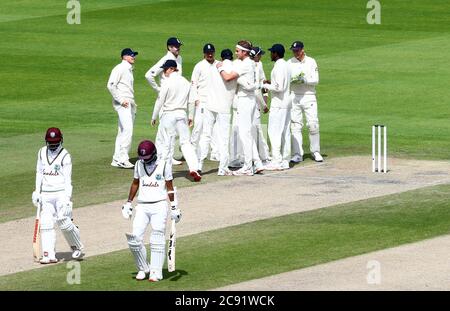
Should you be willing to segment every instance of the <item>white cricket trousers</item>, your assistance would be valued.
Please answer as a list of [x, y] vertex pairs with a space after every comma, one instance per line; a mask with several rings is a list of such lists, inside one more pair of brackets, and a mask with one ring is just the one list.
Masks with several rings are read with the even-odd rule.
[[194, 122], [191, 135], [190, 141], [194, 148], [198, 158], [200, 159], [201, 155], [201, 150], [199, 146], [199, 143], [201, 135], [203, 129], [204, 117], [204, 105], [203, 103], [199, 103], [195, 108], [195, 113], [193, 122]]
[[272, 162], [276, 165], [289, 164], [290, 158], [291, 139], [290, 126], [291, 121], [290, 118], [290, 108], [285, 108], [271, 107], [270, 109], [269, 116], [268, 133], [271, 145], [272, 157]]
[[144, 241], [144, 235], [147, 228], [150, 223], [152, 230], [165, 232], [167, 218], [168, 212], [168, 202], [165, 200], [154, 203], [145, 204], [140, 203], [135, 207], [136, 213], [133, 222], [133, 235], [137, 236], [141, 241]]
[[115, 144], [115, 149], [113, 159], [119, 162], [125, 162], [129, 160], [129, 152], [131, 147], [133, 131], [133, 127], [136, 113], [136, 106], [134, 100], [129, 99], [129, 103], [128, 107], [119, 106], [115, 108], [118, 115], [118, 131]]
[[160, 119], [160, 127], [163, 127], [161, 132], [164, 136], [162, 146], [156, 145], [157, 149], [162, 148], [162, 157], [172, 165], [172, 160], [174, 152], [174, 147], [176, 135], [178, 134], [182, 153], [185, 159], [190, 171], [198, 171], [198, 160], [193, 147], [190, 141], [190, 135], [187, 117], [185, 110], [177, 110], [163, 113]]
[[230, 148], [229, 152], [230, 156], [230, 160], [229, 158], [230, 163], [235, 162], [243, 162], [243, 157], [242, 144], [240, 140], [239, 135], [238, 117], [237, 108], [233, 108], [232, 111], [232, 122], [230, 138]]
[[309, 130], [310, 149], [311, 153], [320, 152], [320, 138], [318, 114], [316, 95], [303, 95], [291, 94], [292, 98], [291, 124], [292, 138], [292, 147], [294, 154], [298, 154], [303, 156], [304, 153], [302, 145], [302, 129], [304, 124], [303, 121], [303, 112], [306, 119], [306, 123]]
[[239, 135], [242, 145], [244, 156], [244, 163], [243, 170], [253, 170], [253, 165], [252, 161], [254, 161], [256, 166], [262, 166], [261, 162], [256, 145], [256, 138], [254, 135], [255, 132], [254, 127], [254, 122], [256, 111], [256, 101], [254, 95], [247, 95], [238, 97], [237, 104], [238, 124], [239, 130]]
[[[150, 248], [151, 252], [150, 269], [158, 272], [158, 273], [162, 278], [162, 269], [165, 259], [165, 232], [168, 210], [168, 204], [167, 200], [151, 203], [139, 203], [136, 207], [136, 213], [133, 222], [133, 233], [140, 241], [144, 241], [144, 235], [149, 223], [152, 229], [150, 236]], [[147, 252], [145, 246], [142, 249], [144, 259], [147, 258]]]
[[41, 196], [42, 198], [42, 208], [40, 216], [40, 227], [41, 233], [42, 251], [43, 255], [48, 257], [51, 259], [55, 259], [56, 251], [55, 249], [56, 243], [55, 221], [59, 218], [64, 216], [61, 213], [61, 209], [63, 204], [66, 199], [65, 191], [59, 191], [57, 192], [42, 192]]
[[269, 148], [265, 138], [263, 128], [261, 122], [261, 112], [257, 105], [257, 108], [255, 114], [254, 125], [254, 129], [255, 133], [254, 134], [256, 138], [256, 145], [258, 150], [259, 156], [261, 160], [266, 161], [268, 160], [270, 155], [269, 150]]
[[231, 117], [231, 113], [219, 113], [211, 111], [205, 108], [204, 111], [203, 130], [201, 135], [199, 144], [201, 149], [199, 168], [202, 169], [203, 163], [207, 157], [209, 150], [210, 144], [212, 141], [214, 127], [217, 129], [217, 139], [216, 144], [218, 145], [219, 159], [219, 169], [228, 170], [229, 155], [230, 121]]

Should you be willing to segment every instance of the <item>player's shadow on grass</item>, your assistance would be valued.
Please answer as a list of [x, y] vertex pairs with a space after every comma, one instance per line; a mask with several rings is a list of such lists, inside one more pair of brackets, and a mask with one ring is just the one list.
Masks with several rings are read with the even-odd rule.
[[168, 272], [168, 270], [164, 269], [163, 272], [164, 278], [165, 278], [170, 281], [177, 281], [184, 276], [188, 275], [188, 272], [184, 270], [176, 270], [172, 272]]
[[[188, 272], [184, 270], [176, 270], [173, 272], [168, 272], [168, 270], [167, 269], [163, 269], [163, 280], [173, 281], [177, 281], [182, 277], [189, 274], [188, 273]], [[137, 272], [133, 272], [131, 278], [134, 279], [136, 278]], [[148, 278], [148, 273], [147, 276]]]
[[[58, 258], [58, 261], [65, 261], [63, 262], [75, 261], [72, 257], [72, 252], [57, 252], [56, 254], [56, 258]], [[79, 260], [76, 261], [81, 261], [85, 259], [83, 258], [82, 258]]]

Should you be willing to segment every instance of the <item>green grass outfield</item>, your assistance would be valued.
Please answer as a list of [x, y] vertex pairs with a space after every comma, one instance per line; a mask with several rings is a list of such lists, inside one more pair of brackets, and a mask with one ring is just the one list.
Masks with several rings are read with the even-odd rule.
[[[256, 3], [231, 0], [223, 1], [123, 1], [111, 0], [82, 2], [81, 25], [67, 25], [65, 2], [24, 0], [20, 1], [3, 1], [0, 5], [0, 79], [2, 83], [0, 94], [0, 222], [34, 215], [31, 199], [37, 150], [43, 143], [44, 131], [52, 125], [63, 129], [66, 146], [73, 156], [74, 203], [75, 207], [125, 198], [131, 175], [130, 171], [113, 169], [109, 166], [113, 151], [117, 120], [106, 85], [110, 71], [119, 61], [120, 49], [130, 47], [139, 51], [135, 72], [135, 87], [138, 109], [133, 146], [133, 150], [142, 138], [154, 138], [155, 130], [149, 126], [155, 95], [144, 79], [144, 72], [165, 53], [165, 39], [176, 34], [184, 43], [182, 50], [184, 75], [189, 78], [194, 64], [202, 58], [202, 45], [207, 42], [215, 43], [217, 50], [232, 48], [238, 39], [247, 38], [266, 49], [274, 43], [281, 42], [287, 47], [297, 38], [305, 41], [307, 53], [318, 60], [321, 82], [318, 88], [319, 111], [323, 154], [333, 157], [354, 154], [370, 154], [370, 126], [376, 122], [389, 125], [389, 152], [391, 156], [432, 159], [449, 159], [450, 141], [450, 91], [448, 84], [450, 73], [447, 57], [450, 46], [450, 2], [442, 0], [425, 2], [396, 0], [382, 3], [382, 25], [366, 24], [366, 1], [324, 1], [276, 1], [262, 0]], [[267, 53], [263, 60], [268, 75], [272, 67]]]
[[67, 274], [73, 267], [68, 268], [65, 263], [21, 273], [0, 277], [0, 290], [204, 290], [302, 268], [369, 252], [429, 238], [449, 233], [450, 223], [450, 214], [448, 210], [448, 198], [450, 194], [450, 185], [443, 185], [321, 209], [249, 223], [177, 239], [177, 270], [171, 274], [164, 270], [165, 279], [158, 283], [138, 282], [133, 279], [135, 272], [134, 260], [129, 250], [125, 250], [88, 258], [81, 262], [80, 285], [70, 285], [66, 282]]

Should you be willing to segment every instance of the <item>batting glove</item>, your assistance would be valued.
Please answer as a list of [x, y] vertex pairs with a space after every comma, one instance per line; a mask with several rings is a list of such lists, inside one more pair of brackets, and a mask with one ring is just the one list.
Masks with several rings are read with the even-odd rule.
[[178, 223], [180, 221], [182, 214], [181, 215], [181, 210], [175, 205], [171, 207], [171, 219], [176, 221], [174, 222]]
[[70, 200], [66, 200], [68, 201], [63, 202], [60, 212], [60, 215], [67, 217], [72, 218], [72, 212], [73, 204]]
[[131, 202], [126, 202], [122, 207], [122, 214], [125, 219], [131, 219], [132, 214], [132, 210], [133, 210]]
[[38, 206], [38, 204], [41, 203], [41, 196], [37, 191], [33, 191], [32, 196], [32, 200], [33, 206], [34, 204], [37, 208]]

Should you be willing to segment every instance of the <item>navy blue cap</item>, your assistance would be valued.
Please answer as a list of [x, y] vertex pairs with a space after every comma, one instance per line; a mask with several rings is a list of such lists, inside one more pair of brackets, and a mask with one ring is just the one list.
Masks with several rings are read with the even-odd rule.
[[138, 53], [137, 51], [134, 51], [130, 48], [126, 48], [121, 51], [121, 57], [125, 56], [126, 55], [133, 56], [133, 57], [139, 54]]
[[207, 43], [203, 48], [203, 53], [208, 53], [215, 52], [215, 48], [213, 44], [209, 43]]
[[170, 60], [166, 60], [165, 63], [159, 68], [165, 68], [163, 69], [173, 67], [177, 68], [177, 64], [175, 60], [174, 60], [168, 59]]
[[261, 48], [256, 46], [251, 49], [250, 53], [249, 53], [251, 57], [254, 57], [258, 55], [264, 55], [265, 53]]
[[232, 60], [233, 58], [233, 52], [229, 49], [225, 49], [221, 51], [221, 58], [224, 59]]
[[293, 42], [290, 48], [291, 50], [302, 49], [304, 48], [304, 46], [303, 42], [299, 41], [294, 41], [296, 42]]
[[275, 44], [270, 48], [268, 49], [269, 51], [277, 53], [280, 57], [284, 56], [285, 50], [284, 46], [281, 44]]
[[167, 40], [167, 46], [173, 46], [178, 47], [182, 45], [182, 43], [179, 39], [175, 37], [172, 37]]

